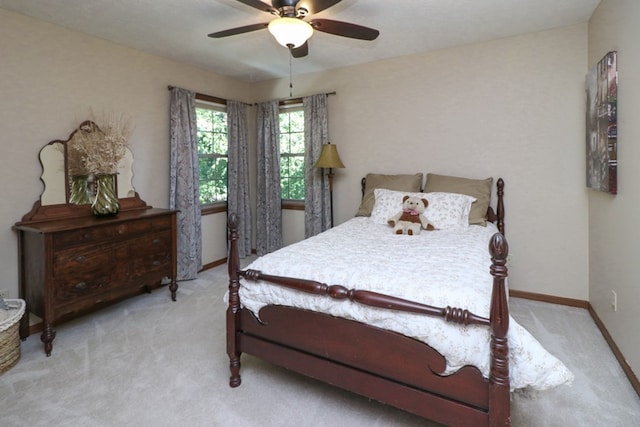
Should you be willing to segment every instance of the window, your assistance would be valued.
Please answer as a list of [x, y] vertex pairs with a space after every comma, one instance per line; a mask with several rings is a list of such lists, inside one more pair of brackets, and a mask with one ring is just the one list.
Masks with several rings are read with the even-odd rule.
[[288, 200], [303, 201], [305, 197], [305, 178], [304, 151], [305, 147], [304, 140], [304, 111], [300, 109], [294, 110], [281, 110], [279, 116], [280, 138], [280, 151], [281, 195], [283, 200]]
[[196, 108], [199, 174], [200, 205], [208, 205], [220, 202], [226, 202], [227, 198], [228, 143], [227, 114], [224, 110], [224, 106], [201, 105]]

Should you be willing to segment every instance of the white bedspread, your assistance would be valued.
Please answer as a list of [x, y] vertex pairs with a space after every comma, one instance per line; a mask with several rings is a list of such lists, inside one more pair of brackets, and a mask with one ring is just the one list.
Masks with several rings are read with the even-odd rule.
[[[492, 223], [486, 227], [471, 226], [465, 231], [424, 231], [418, 236], [394, 235], [388, 226], [373, 223], [369, 218], [356, 217], [326, 232], [257, 259], [246, 268], [262, 271], [267, 274], [315, 280], [330, 285], [338, 284], [350, 288], [369, 290], [439, 307], [449, 306], [466, 309], [480, 316], [489, 317], [492, 277], [489, 272], [491, 262], [487, 244], [497, 229]], [[490, 374], [490, 328], [475, 325], [465, 327], [433, 317], [367, 307], [348, 301], [336, 301], [330, 298], [311, 295], [281, 287], [242, 280], [240, 299], [243, 306], [256, 313], [268, 303], [291, 306], [318, 311], [362, 322], [409, 336], [427, 343], [445, 356], [448, 364], [446, 373], [451, 373], [466, 365], [477, 366], [486, 378]], [[510, 359], [510, 380], [512, 389], [529, 388], [543, 390], [572, 380], [573, 376], [563, 363], [547, 352], [532, 335], [511, 318], [508, 339]]]

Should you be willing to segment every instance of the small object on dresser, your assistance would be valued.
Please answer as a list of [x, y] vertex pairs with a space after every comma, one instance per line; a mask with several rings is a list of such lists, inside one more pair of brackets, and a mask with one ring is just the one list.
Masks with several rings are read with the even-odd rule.
[[19, 361], [20, 355], [20, 339], [18, 330], [20, 321], [25, 311], [25, 301], [20, 299], [11, 299], [5, 300], [0, 296], [1, 303], [8, 308], [0, 310], [0, 375], [10, 369]]

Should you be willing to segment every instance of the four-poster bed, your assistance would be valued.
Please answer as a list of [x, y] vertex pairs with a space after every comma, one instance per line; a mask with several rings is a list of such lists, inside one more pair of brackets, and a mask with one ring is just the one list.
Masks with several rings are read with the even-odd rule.
[[[230, 276], [227, 315], [227, 352], [230, 359], [230, 387], [240, 386], [240, 355], [246, 353], [292, 370], [438, 422], [450, 425], [510, 425], [510, 371], [508, 334], [510, 323], [506, 286], [508, 246], [504, 234], [503, 179], [497, 181], [497, 207], [488, 209], [486, 219], [496, 224], [487, 227], [471, 226], [471, 240], [489, 242], [481, 250], [491, 253], [481, 263], [487, 270], [482, 287], [489, 288], [486, 299], [478, 306], [481, 313], [451, 305], [428, 304], [429, 296], [416, 300], [406, 297], [423, 285], [392, 295], [368, 284], [393, 266], [377, 265], [380, 258], [372, 259], [368, 273], [360, 273], [353, 262], [353, 252], [348, 243], [343, 247], [335, 246], [335, 239], [342, 234], [376, 242], [391, 240], [385, 236], [391, 232], [368, 218], [355, 218], [342, 225], [293, 246], [288, 253], [286, 248], [257, 260], [247, 270], [241, 270], [237, 247], [238, 218], [232, 213], [229, 218], [230, 246], [228, 264]], [[486, 334], [482, 352], [470, 347], [465, 353], [483, 353], [486, 349], [487, 365], [479, 368], [464, 359], [448, 358], [448, 350], [438, 351], [439, 344], [430, 340], [445, 341], [451, 327], [463, 331], [461, 335]], [[402, 245], [420, 238], [427, 246], [440, 239], [465, 240], [468, 232], [443, 232], [424, 232], [419, 236], [392, 236]], [[303, 255], [324, 245], [337, 256], [324, 269]], [[434, 337], [423, 339], [421, 333], [428, 321], [435, 324]], [[251, 268], [255, 263], [259, 268], [261, 259], [273, 264], [273, 272]], [[275, 295], [263, 301], [263, 290], [254, 291], [254, 281]], [[467, 293], [476, 300], [476, 288], [456, 290], [449, 289], [444, 292]], [[414, 322], [417, 318], [418, 333], [403, 329], [401, 324]], [[433, 274], [438, 280], [448, 281], [447, 266], [441, 266], [444, 275]], [[398, 249], [393, 247], [381, 257], [393, 258]], [[465, 343], [453, 340], [448, 346], [464, 349]], [[467, 268], [463, 263], [452, 270], [451, 276], [458, 275], [456, 268]], [[354, 282], [363, 286], [348, 286], [337, 283]], [[385, 289], [386, 278], [380, 278], [381, 289]], [[360, 319], [361, 312], [366, 314], [372, 321]], [[367, 255], [378, 248], [367, 247]], [[339, 265], [339, 258], [346, 259], [346, 264]], [[441, 249], [455, 254], [458, 250]], [[279, 256], [281, 264], [273, 263]], [[403, 283], [401, 288], [412, 288]]]

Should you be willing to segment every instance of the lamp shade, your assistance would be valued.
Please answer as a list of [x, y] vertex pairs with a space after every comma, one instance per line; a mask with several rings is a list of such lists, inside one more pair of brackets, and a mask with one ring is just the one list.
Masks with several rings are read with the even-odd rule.
[[340, 158], [337, 150], [337, 146], [329, 143], [322, 146], [322, 150], [319, 158], [314, 166], [318, 168], [343, 168], [345, 167]]
[[289, 17], [279, 17], [269, 22], [268, 29], [278, 42], [285, 47], [290, 47], [297, 48], [304, 44], [313, 34], [313, 27], [308, 23], [301, 19]]

